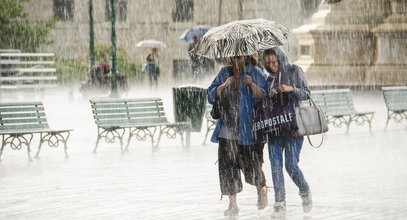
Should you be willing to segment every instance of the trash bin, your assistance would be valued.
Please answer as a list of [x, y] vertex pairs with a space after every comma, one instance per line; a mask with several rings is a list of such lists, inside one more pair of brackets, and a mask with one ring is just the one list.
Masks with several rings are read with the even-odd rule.
[[176, 122], [191, 122], [191, 132], [200, 132], [201, 130], [204, 115], [206, 108], [207, 99], [207, 95], [206, 88], [199, 87], [195, 85], [184, 85], [174, 88], [173, 89], [174, 118]]

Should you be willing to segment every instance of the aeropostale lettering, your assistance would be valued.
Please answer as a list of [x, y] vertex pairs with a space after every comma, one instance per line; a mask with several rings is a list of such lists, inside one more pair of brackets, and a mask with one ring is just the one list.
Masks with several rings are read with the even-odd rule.
[[293, 122], [293, 117], [292, 113], [286, 113], [288, 114], [284, 114], [272, 117], [273, 118], [268, 118], [264, 120], [258, 122], [254, 124], [253, 130], [256, 131], [262, 129], [268, 128], [269, 127], [278, 125], [291, 122], [292, 120]]

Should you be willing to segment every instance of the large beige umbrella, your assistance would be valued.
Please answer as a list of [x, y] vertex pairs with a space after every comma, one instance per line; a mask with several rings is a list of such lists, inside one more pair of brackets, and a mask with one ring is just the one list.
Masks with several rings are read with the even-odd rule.
[[285, 44], [288, 40], [291, 33], [289, 29], [284, 26], [273, 21], [262, 19], [254, 19], [250, 20], [241, 20], [235, 21], [216, 27], [210, 29], [201, 39], [192, 52], [209, 58], [217, 58], [237, 56], [245, 56], [257, 53], [257, 52]]

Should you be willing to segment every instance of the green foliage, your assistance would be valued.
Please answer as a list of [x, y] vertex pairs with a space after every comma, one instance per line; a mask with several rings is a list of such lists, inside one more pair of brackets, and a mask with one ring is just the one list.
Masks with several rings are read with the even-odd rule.
[[24, 10], [22, 3], [28, 0], [0, 0], [0, 48], [5, 49], [20, 49], [29, 52], [35, 52], [41, 44], [47, 44], [51, 42], [47, 38], [48, 33], [55, 25], [55, 19], [51, 19], [43, 24], [37, 24], [33, 25], [28, 22], [27, 14]]
[[79, 83], [88, 79], [88, 61], [84, 58], [78, 57], [80, 58], [72, 59], [57, 59], [56, 62], [56, 74], [58, 77], [60, 84], [66, 85], [75, 84], [79, 84]]
[[[62, 84], [77, 84], [88, 79], [88, 74], [89, 56], [84, 57], [79, 57], [75, 59], [58, 59], [56, 63], [57, 75], [60, 80]], [[126, 51], [123, 47], [118, 47], [117, 52], [117, 72], [124, 73], [127, 77], [129, 83], [136, 82], [142, 82], [144, 79], [144, 75], [141, 70], [142, 63], [137, 63], [131, 62], [129, 57]], [[107, 45], [102, 43], [98, 43], [95, 47], [95, 63], [106, 62], [111, 63], [111, 47]]]

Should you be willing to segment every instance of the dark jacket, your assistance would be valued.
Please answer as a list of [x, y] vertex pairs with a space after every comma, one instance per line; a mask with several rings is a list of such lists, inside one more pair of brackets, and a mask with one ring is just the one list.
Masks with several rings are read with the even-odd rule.
[[[289, 93], [290, 98], [295, 102], [296, 106], [300, 106], [301, 100], [307, 100], [309, 95], [310, 95], [310, 91], [308, 87], [304, 72], [298, 65], [292, 64], [289, 63], [288, 58], [282, 49], [278, 47], [273, 48], [277, 56], [279, 63], [279, 70], [283, 79], [285, 79], [281, 82], [288, 85], [294, 87], [294, 91]], [[278, 73], [272, 73], [267, 67], [266, 70], [269, 74], [268, 79], [268, 89], [270, 81], [271, 82], [270, 78], [273, 76], [278, 76]]]

